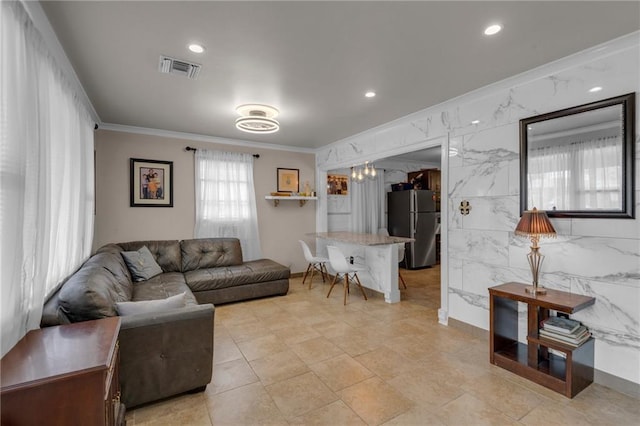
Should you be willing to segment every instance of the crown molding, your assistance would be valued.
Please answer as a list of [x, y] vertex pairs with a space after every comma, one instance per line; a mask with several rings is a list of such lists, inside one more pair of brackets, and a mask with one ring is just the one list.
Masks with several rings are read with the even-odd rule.
[[102, 123], [99, 128], [105, 130], [130, 133], [186, 140], [225, 145], [239, 146], [252, 148], [293, 152], [301, 153], [316, 154], [316, 149], [260, 143], [236, 139], [216, 137], [198, 134], [165, 130], [124, 125], [108, 123]]

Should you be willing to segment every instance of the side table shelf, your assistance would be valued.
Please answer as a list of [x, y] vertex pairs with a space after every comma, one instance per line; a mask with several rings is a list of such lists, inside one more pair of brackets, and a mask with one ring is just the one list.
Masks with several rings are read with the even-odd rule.
[[[595, 298], [548, 289], [546, 295], [532, 295], [525, 292], [526, 284], [514, 283], [506, 283], [489, 289], [490, 297], [490, 362], [566, 396], [572, 398], [593, 382], [594, 350], [594, 339], [590, 338], [580, 346], [575, 347], [550, 340], [539, 336], [539, 323], [549, 317], [550, 309], [570, 314], [594, 304]], [[518, 302], [527, 303], [527, 344], [518, 342]], [[549, 348], [562, 355], [550, 353]]]

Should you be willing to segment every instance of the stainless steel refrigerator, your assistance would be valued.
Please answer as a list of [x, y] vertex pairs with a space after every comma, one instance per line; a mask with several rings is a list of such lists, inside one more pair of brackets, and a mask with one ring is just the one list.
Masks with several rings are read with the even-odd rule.
[[415, 242], [407, 243], [405, 252], [406, 266], [409, 270], [426, 267], [436, 264], [437, 242], [436, 236], [440, 231], [440, 214], [436, 209], [436, 197], [434, 191], [424, 190], [407, 190], [401, 191], [389, 192], [387, 200], [388, 228], [390, 235], [413, 238]]

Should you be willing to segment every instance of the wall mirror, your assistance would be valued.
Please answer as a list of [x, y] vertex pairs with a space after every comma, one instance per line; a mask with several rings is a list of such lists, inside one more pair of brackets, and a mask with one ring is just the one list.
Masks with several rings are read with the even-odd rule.
[[547, 211], [549, 217], [634, 218], [634, 180], [635, 92], [616, 97], [520, 120], [520, 186], [521, 194], [520, 207], [521, 213], [534, 207]]

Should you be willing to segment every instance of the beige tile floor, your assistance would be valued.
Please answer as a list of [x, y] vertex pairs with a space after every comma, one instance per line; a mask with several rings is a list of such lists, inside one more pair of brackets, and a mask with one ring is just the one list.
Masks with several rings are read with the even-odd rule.
[[339, 290], [326, 299], [328, 285], [317, 279], [310, 291], [300, 278], [291, 279], [289, 295], [216, 307], [213, 381], [204, 392], [184, 395], [130, 410], [127, 415], [128, 425], [482, 425], [640, 425], [640, 401], [595, 383], [571, 400], [488, 363], [488, 341], [437, 323], [437, 310], [439, 303], [439, 271], [438, 267], [419, 271], [402, 271], [409, 288], [402, 291], [402, 302], [387, 305], [380, 296], [368, 291], [370, 298], [366, 302], [357, 290], [351, 292], [347, 306], [343, 306]]

